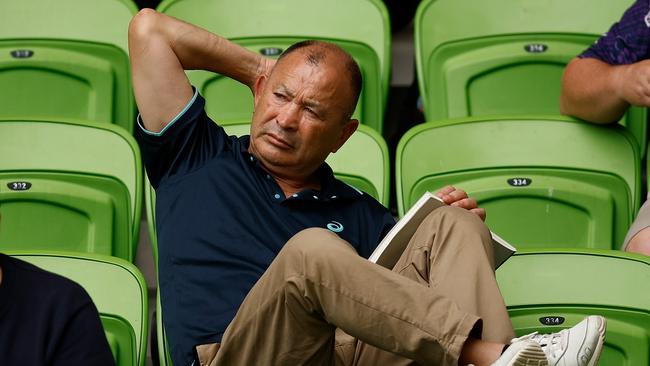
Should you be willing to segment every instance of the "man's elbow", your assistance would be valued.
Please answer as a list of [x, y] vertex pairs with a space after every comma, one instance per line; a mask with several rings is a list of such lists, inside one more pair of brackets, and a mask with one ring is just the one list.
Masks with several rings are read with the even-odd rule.
[[145, 8], [139, 11], [131, 20], [129, 24], [128, 34], [129, 44], [131, 45], [140, 44], [147, 41], [159, 28], [158, 24], [160, 20], [160, 14], [152, 9]]
[[589, 103], [584, 104], [581, 106], [576, 102], [563, 90], [560, 96], [559, 107], [561, 114], [597, 124], [608, 124], [616, 122], [621, 118], [625, 111], [621, 112], [612, 110], [600, 110], [594, 104], [593, 106]]
[[568, 100], [567, 101], [568, 98], [564, 90], [562, 90], [560, 96], [559, 105], [560, 113], [563, 115], [567, 115], [569, 116], [573, 115], [571, 110], [571, 106]]
[[577, 102], [571, 97], [570, 93], [567, 89], [563, 81], [559, 102], [559, 109], [561, 114], [582, 119], [588, 119], [584, 112], [580, 110], [577, 105]]

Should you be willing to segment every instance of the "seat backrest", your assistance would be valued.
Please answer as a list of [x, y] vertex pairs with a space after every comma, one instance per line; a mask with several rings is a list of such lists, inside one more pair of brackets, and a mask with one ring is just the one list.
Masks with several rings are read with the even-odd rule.
[[[280, 2], [257, 0], [167, 0], [158, 5], [158, 10], [197, 25], [231, 40], [257, 53], [273, 57], [277, 56], [291, 44], [306, 39], [315, 39], [333, 42], [347, 50], [360, 66], [364, 81], [363, 89], [354, 116], [363, 123], [381, 132], [383, 125], [383, 113], [388, 90], [390, 58], [390, 34], [387, 11], [383, 3], [377, 0], [333, 0], [329, 1], [307, 0], [291, 0]], [[191, 81], [206, 99], [206, 112], [214, 119], [225, 125], [233, 121], [250, 120], [252, 113], [252, 96], [248, 88], [230, 79], [211, 73], [191, 70], [188, 74]]]
[[[469, 116], [528, 114], [544, 115], [559, 114], [559, 100], [562, 76], [565, 65], [588, 47], [618, 19], [633, 1], [589, 0], [568, 1], [556, 0], [531, 1], [519, 0], [499, 0], [487, 2], [476, 2], [468, 0], [426, 0], [420, 3], [415, 19], [415, 45], [418, 79], [427, 121]], [[646, 138], [646, 109], [633, 107], [620, 122], [628, 127], [639, 142], [643, 154]]]
[[114, 256], [133, 261], [139, 233], [142, 193], [142, 169], [139, 149], [133, 137], [120, 128], [109, 124], [38, 121], [32, 120], [0, 120], [0, 156], [9, 157], [0, 160], [0, 207], [3, 217], [3, 229], [0, 233], [0, 248], [24, 250], [63, 250], [77, 252], [91, 252]]
[[95, 304], [100, 314], [101, 321], [114, 357], [118, 366], [141, 366], [145, 365], [148, 325], [147, 288], [146, 283], [142, 275], [134, 265], [118, 258], [99, 255], [56, 252], [20, 252], [7, 253], [20, 259], [31, 263], [45, 270], [59, 274], [80, 284], [88, 293]]
[[467, 191], [488, 212], [486, 222], [490, 229], [518, 248], [545, 247], [583, 247], [608, 249], [619, 247], [639, 205], [640, 189], [640, 163], [636, 141], [622, 126], [602, 127], [565, 118], [488, 118], [454, 119], [445, 125], [427, 123], [414, 127], [403, 136], [398, 146], [396, 156], [396, 178], [398, 211], [401, 216], [425, 191], [434, 191], [450, 184]]
[[73, 0], [66, 1], [42, 0], [9, 0], [0, 2], [0, 14], [4, 15], [0, 24], [0, 115], [4, 117], [21, 118], [41, 118], [50, 119], [69, 118], [117, 124], [132, 132], [134, 112], [133, 94], [131, 88], [128, 57], [127, 34], [129, 21], [138, 9], [130, 0], [101, 0], [95, 1]]
[[574, 325], [587, 315], [596, 314], [604, 316], [607, 320], [605, 343], [599, 364], [623, 366], [650, 365], [650, 289], [650, 257], [609, 250], [547, 250], [545, 251], [519, 253], [507, 260], [496, 272], [499, 287], [509, 311], [510, 318], [518, 336], [535, 331], [542, 333], [556, 332]]

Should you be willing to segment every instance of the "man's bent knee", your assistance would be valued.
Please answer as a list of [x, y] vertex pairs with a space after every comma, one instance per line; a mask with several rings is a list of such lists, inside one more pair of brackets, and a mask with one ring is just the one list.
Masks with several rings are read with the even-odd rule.
[[333, 253], [338, 252], [342, 249], [350, 250], [356, 253], [351, 245], [342, 239], [336, 234], [326, 229], [313, 227], [305, 229], [297, 233], [288, 241], [280, 252], [278, 256], [289, 257], [326, 258]]
[[[451, 206], [446, 206], [437, 209], [428, 215], [418, 229], [418, 233], [424, 237], [441, 235], [447, 239], [438, 242], [438, 245], [445, 246], [462, 244], [466, 246], [476, 246], [483, 249], [488, 255], [492, 255], [491, 238], [490, 232], [479, 216], [465, 209]], [[449, 240], [449, 236], [453, 233], [463, 235], [462, 242], [458, 242], [459, 239]], [[475, 234], [474, 239], [468, 240], [467, 234]]]
[[486, 226], [479, 216], [465, 209], [452, 206], [445, 206], [437, 209], [430, 213], [424, 221], [440, 221], [446, 224], [456, 226], [465, 230], [473, 230], [481, 232], [489, 232]]

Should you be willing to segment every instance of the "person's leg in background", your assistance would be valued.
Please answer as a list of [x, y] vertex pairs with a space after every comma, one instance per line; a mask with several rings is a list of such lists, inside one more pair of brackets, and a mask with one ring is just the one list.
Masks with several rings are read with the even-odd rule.
[[629, 229], [621, 249], [625, 251], [638, 253], [646, 255], [650, 255], [650, 200], [646, 200], [640, 209], [635, 220]]

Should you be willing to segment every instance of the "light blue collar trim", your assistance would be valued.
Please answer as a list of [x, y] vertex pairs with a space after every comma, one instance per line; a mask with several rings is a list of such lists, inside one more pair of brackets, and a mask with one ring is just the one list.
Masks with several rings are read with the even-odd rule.
[[361, 195], [364, 195], [362, 194], [364, 193], [355, 187], [347, 183], [342, 181], [345, 184], [357, 192]]
[[141, 130], [148, 135], [157, 136], [157, 137], [162, 136], [164, 132], [170, 128], [176, 121], [182, 117], [193, 104], [198, 96], [198, 90], [194, 87], [194, 94], [190, 101], [184, 108], [184, 109], [177, 114], [160, 132], [153, 132], [146, 129], [143, 125], [140, 114], [138, 114], [137, 119], [137, 123]]

